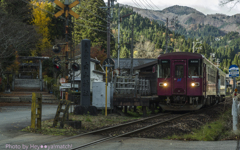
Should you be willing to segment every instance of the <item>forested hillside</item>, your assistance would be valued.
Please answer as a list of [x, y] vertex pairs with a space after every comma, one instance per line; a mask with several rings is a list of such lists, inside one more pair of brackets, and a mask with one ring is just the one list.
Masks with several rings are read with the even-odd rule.
[[[234, 34], [231, 32], [225, 36], [223, 32], [212, 26], [204, 26], [198, 25], [199, 32], [192, 32], [192, 35], [188, 37], [180, 34], [182, 30], [169, 31], [169, 42], [168, 44], [170, 52], [182, 51], [183, 52], [192, 52], [193, 43], [196, 39], [204, 41], [202, 42], [204, 43], [196, 45], [199, 49], [196, 51], [206, 56], [205, 57], [210, 59], [210, 53], [216, 53], [216, 57], [220, 59], [220, 68], [227, 72], [229, 66], [237, 60], [231, 61], [235, 58], [235, 54], [239, 52], [239, 47], [236, 41], [237, 33]], [[165, 53], [166, 39], [166, 26], [160, 24], [155, 21], [151, 21], [147, 18], [143, 18], [138, 14], [136, 13], [126, 18], [125, 17], [121, 23], [121, 43], [120, 58], [130, 58], [130, 53], [131, 45], [127, 43], [131, 43], [131, 30], [134, 17], [134, 58], [156, 58], [161, 52]], [[115, 9], [112, 27], [116, 38], [117, 36], [117, 9]], [[121, 15], [132, 13], [132, 10], [128, 8], [121, 8]], [[212, 33], [219, 37], [221, 41], [216, 41], [215, 36], [209, 36], [209, 33]], [[117, 56], [117, 52], [113, 52], [113, 57]], [[115, 47], [115, 51], [117, 50], [117, 41]], [[228, 47], [225, 45], [229, 43]], [[197, 37], [195, 38], [189, 38], [191, 37]], [[230, 43], [229, 40], [233, 40]], [[214, 62], [217, 59], [213, 59]], [[199, 48], [202, 47], [202, 49]]]
[[[134, 17], [134, 58], [157, 58], [160, 53], [165, 53], [166, 47], [167, 46], [169, 52], [192, 52], [193, 42], [200, 41], [204, 42], [195, 46], [195, 48], [198, 48], [197, 52], [203, 54], [206, 58], [210, 58], [210, 53], [216, 53], [216, 57], [220, 59], [220, 68], [227, 72], [228, 68], [231, 64], [235, 64], [240, 65], [240, 61], [238, 59], [238, 54], [240, 47], [239, 42], [240, 40], [238, 32], [230, 32], [226, 34], [217, 28], [209, 25], [200, 25], [202, 24], [191, 25], [191, 30], [187, 30], [180, 25], [172, 31], [168, 31], [169, 36], [167, 45], [166, 38], [166, 26], [160, 21], [151, 20], [135, 12], [134, 14], [124, 18], [121, 23], [121, 35], [120, 58], [128, 58], [130, 57], [132, 25]], [[101, 59], [105, 58], [102, 52], [106, 52], [106, 43], [107, 39], [106, 28], [107, 24], [106, 17], [106, 11], [98, 6], [104, 7], [105, 5], [102, 0], [91, 0], [87, 1], [81, 1], [81, 4], [72, 9], [81, 16], [79, 19], [71, 19], [72, 23], [69, 24], [69, 29], [71, 34], [69, 38], [72, 44], [71, 48], [75, 49], [77, 44], [79, 44], [81, 40], [86, 38], [91, 40], [93, 51], [91, 55], [95, 57], [101, 54]], [[27, 13], [32, 15], [27, 16], [27, 20], [19, 21], [26, 23], [31, 27], [34, 27], [35, 31], [39, 37], [33, 39], [39, 41], [34, 43], [36, 45], [23, 54], [32, 56], [41, 55], [47, 55], [52, 56], [51, 50], [51, 46], [60, 42], [64, 42], [64, 24], [65, 20], [60, 18], [55, 18], [51, 14], [41, 11], [35, 7], [25, 4], [25, 7], [29, 9]], [[111, 36], [111, 56], [117, 58], [117, 50], [118, 46], [117, 41], [118, 25], [117, 27], [118, 13], [118, 3], [115, 7], [111, 24], [111, 32], [115, 37]], [[59, 12], [60, 8], [52, 3], [48, 2], [41, 2], [36, 5], [41, 8], [53, 13]], [[121, 7], [121, 16], [132, 13], [132, 8]], [[9, 2], [6, 6], [2, 4], [2, 8], [7, 9], [12, 7]], [[39, 18], [45, 18], [45, 21], [39, 21]], [[77, 48], [75, 54], [81, 52]], [[3, 15], [10, 15], [8, 12]], [[188, 13], [191, 13], [190, 8]]]

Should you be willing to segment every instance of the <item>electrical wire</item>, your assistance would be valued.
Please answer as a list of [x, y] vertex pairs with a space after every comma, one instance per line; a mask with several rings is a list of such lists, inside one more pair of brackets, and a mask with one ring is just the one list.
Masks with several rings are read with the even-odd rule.
[[155, 9], [147, 2], [149, 1], [145, 0], [147, 1], [143, 0], [149, 8], [149, 5], [151, 9]]
[[159, 10], [161, 9], [159, 8], [150, 0], [153, 5]]
[[138, 7], [142, 8], [138, 3], [133, 0], [132, 0], [135, 5], [137, 4]]
[[143, 4], [141, 0], [139, 0], [146, 9], [148, 8]]

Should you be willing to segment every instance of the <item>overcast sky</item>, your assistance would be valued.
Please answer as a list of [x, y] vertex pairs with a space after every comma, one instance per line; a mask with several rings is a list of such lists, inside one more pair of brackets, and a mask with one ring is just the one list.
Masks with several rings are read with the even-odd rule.
[[[230, 9], [234, 4], [235, 3], [231, 3], [223, 7], [219, 6], [220, 0], [117, 0], [117, 3], [125, 4], [129, 5], [136, 6], [136, 2], [143, 8], [149, 8], [150, 10], [152, 6], [156, 10], [160, 9], [161, 10], [168, 7], [175, 5], [186, 6], [191, 7], [205, 14], [212, 14], [219, 13], [229, 15], [240, 14], [240, 3], [238, 3], [235, 7], [230, 10]], [[148, 2], [149, 3], [151, 7], [148, 6]], [[107, 0], [103, 0], [106, 2], [107, 2]]]

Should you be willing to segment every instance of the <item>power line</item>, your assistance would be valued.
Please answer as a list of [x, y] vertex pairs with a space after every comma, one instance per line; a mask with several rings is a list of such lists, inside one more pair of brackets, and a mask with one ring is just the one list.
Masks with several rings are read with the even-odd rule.
[[132, 0], [136, 6], [136, 3], [138, 7], [142, 8], [138, 3], [133, 0]]
[[139, 0], [143, 5], [147, 10], [147, 7], [143, 4], [141, 0]]
[[148, 6], [150, 6], [151, 9], [154, 9], [148, 2], [147, 0], [145, 1], [146, 0], [142, 0], [146, 3], [147, 1]]
[[153, 5], [158, 9], [160, 10], [154, 3], [150, 0]]

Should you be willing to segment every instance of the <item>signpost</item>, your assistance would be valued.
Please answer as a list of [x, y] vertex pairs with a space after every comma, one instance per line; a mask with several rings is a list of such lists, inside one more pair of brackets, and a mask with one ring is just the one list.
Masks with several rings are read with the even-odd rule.
[[60, 81], [61, 84], [66, 82], [66, 79], [65, 78], [61, 78]]
[[234, 92], [235, 90], [233, 97], [234, 95], [232, 107], [233, 124], [233, 131], [235, 132], [237, 131], [238, 117], [238, 98], [234, 96], [237, 96], [236, 82], [235, 77], [238, 77], [239, 75], [239, 69], [237, 65], [231, 65], [229, 68], [229, 77], [233, 77], [233, 86]]
[[233, 89], [236, 89], [236, 82], [235, 77], [238, 77], [239, 75], [239, 69], [237, 65], [231, 65], [229, 68], [229, 77], [232, 77], [233, 79]]

